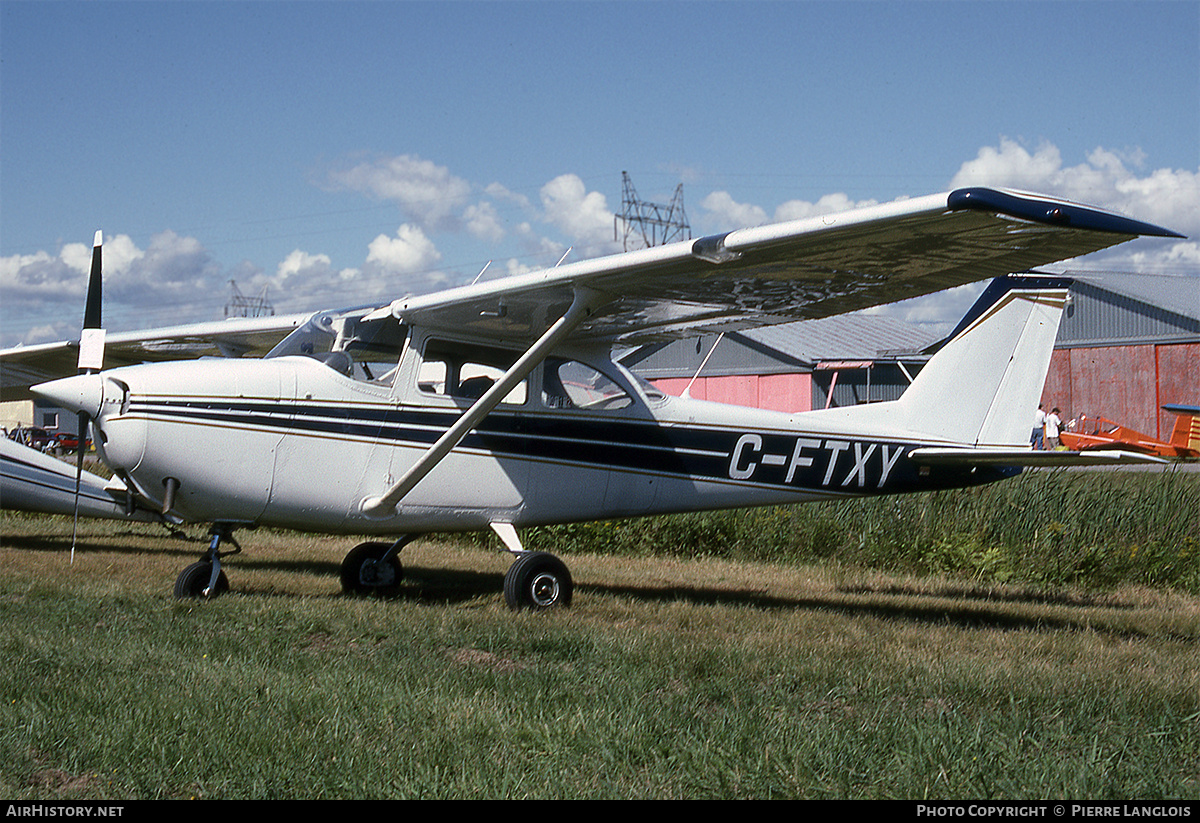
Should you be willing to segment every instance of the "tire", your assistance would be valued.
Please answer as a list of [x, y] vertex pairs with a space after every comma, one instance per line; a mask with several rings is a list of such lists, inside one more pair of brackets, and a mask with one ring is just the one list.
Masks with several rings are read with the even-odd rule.
[[391, 547], [390, 543], [371, 542], [358, 545], [347, 554], [342, 563], [340, 576], [343, 591], [348, 594], [368, 594], [379, 597], [394, 597], [400, 590], [400, 585], [403, 578], [402, 566], [395, 556], [385, 561], [382, 559]]
[[554, 555], [540, 552], [532, 552], [519, 556], [505, 575], [504, 594], [507, 603], [513, 610], [528, 609], [539, 611], [555, 608], [567, 608], [570, 604], [573, 592], [573, 582], [565, 564]]
[[[177, 579], [174, 590], [174, 594], [177, 599], [202, 599], [206, 597], [204, 591], [209, 585], [213, 567], [211, 563], [206, 561], [199, 561], [185, 568]], [[223, 570], [218, 576], [215, 591], [209, 593], [207, 597], [212, 598], [227, 592], [229, 588], [228, 581]]]

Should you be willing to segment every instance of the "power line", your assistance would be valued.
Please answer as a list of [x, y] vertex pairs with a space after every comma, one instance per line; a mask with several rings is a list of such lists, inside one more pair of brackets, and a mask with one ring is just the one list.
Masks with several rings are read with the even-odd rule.
[[267, 298], [267, 286], [264, 286], [257, 297], [246, 297], [237, 286], [236, 281], [231, 279], [230, 282], [232, 294], [225, 306], [225, 317], [250, 317], [248, 318], [271, 316], [275, 314], [274, 308]]
[[614, 218], [614, 239], [622, 242], [625, 251], [662, 245], [678, 240], [691, 239], [691, 233], [683, 205], [683, 187], [681, 182], [676, 188], [670, 204], [664, 205], [646, 202], [639, 199], [628, 172], [623, 172], [622, 213]]

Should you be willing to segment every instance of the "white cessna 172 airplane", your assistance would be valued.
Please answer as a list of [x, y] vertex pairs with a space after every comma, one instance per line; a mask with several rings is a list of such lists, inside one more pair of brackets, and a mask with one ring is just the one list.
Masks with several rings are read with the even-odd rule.
[[[78, 375], [31, 387], [33, 394], [86, 417], [127, 511], [151, 509], [173, 520], [214, 524], [208, 554], [181, 573], [174, 590], [179, 597], [213, 596], [228, 588], [221, 560], [236, 528], [262, 526], [389, 537], [351, 549], [342, 565], [342, 586], [349, 592], [394, 593], [403, 575], [397, 554], [414, 537], [433, 531], [493, 529], [516, 558], [505, 578], [504, 595], [510, 607], [539, 609], [570, 604], [573, 586], [568, 568], [553, 555], [523, 550], [516, 529], [533, 525], [969, 486], [1009, 477], [1032, 463], [1128, 460], [1122, 453], [1032, 452], [1028, 440], [1066, 295], [1065, 281], [1045, 276], [1009, 277], [1010, 273], [1091, 252], [1143, 235], [1178, 238], [1173, 232], [1100, 210], [1038, 195], [972, 188], [815, 218], [745, 229], [370, 306], [230, 328], [230, 334], [287, 335], [264, 356], [156, 362], [171, 345], [215, 339], [186, 329], [124, 336], [110, 355], [130, 364], [101, 371], [98, 315], [84, 325]], [[897, 401], [790, 414], [666, 396], [613, 361], [613, 348], [848, 312], [990, 278], [998, 278]], [[45, 373], [47, 358], [71, 347], [0, 351], [10, 395]], [[262, 345], [243, 335], [234, 353]]]

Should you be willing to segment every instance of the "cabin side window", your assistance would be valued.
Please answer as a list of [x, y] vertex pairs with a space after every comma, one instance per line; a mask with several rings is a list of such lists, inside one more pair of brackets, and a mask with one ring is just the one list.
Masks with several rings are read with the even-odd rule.
[[[418, 388], [423, 394], [445, 396], [473, 402], [481, 397], [498, 381], [517, 359], [517, 353], [510, 351], [445, 340], [433, 339], [427, 343], [425, 352], [417, 377]], [[522, 381], [509, 392], [500, 403], [508, 405], [523, 405], [528, 397], [527, 381]]]
[[632, 404], [632, 398], [620, 385], [601, 372], [582, 362], [549, 357], [544, 364], [542, 400], [544, 405], [549, 408], [594, 410], [614, 410], [626, 408]]

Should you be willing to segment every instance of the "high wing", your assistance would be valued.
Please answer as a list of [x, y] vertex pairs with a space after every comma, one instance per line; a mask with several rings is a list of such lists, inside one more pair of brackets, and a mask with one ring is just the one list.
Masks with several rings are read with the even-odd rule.
[[748, 229], [560, 266], [555, 269], [398, 300], [379, 312], [434, 329], [530, 342], [565, 312], [581, 288], [596, 294], [595, 311], [570, 334], [571, 341], [636, 344], [834, 315], [914, 297], [1082, 255], [1144, 235], [1179, 238], [1177, 233], [1101, 210], [1040, 196], [977, 187], [818, 217]]
[[[239, 357], [264, 355], [289, 333], [308, 319], [309, 314], [260, 318], [242, 318], [191, 324], [140, 331], [108, 334], [105, 339], [104, 366], [109, 368], [146, 362], [197, 358], [207, 356]], [[32, 397], [29, 386], [75, 373], [79, 348], [78, 340], [17, 347], [0, 351], [0, 396], [5, 400], [20, 400]]]
[[[818, 217], [752, 228], [562, 266], [543, 271], [397, 300], [363, 319], [393, 317], [434, 329], [529, 344], [562, 318], [585, 290], [587, 315], [559, 339], [580, 343], [637, 344], [830, 316], [918, 296], [1089, 253], [1140, 236], [1180, 237], [1174, 232], [1097, 209], [1047, 197], [981, 188], [969, 188]], [[294, 316], [230, 320], [106, 335], [103, 367], [207, 356], [261, 356], [313, 316]], [[0, 350], [0, 393], [7, 401], [29, 398], [28, 386], [74, 373], [79, 343], [72, 341]]]

